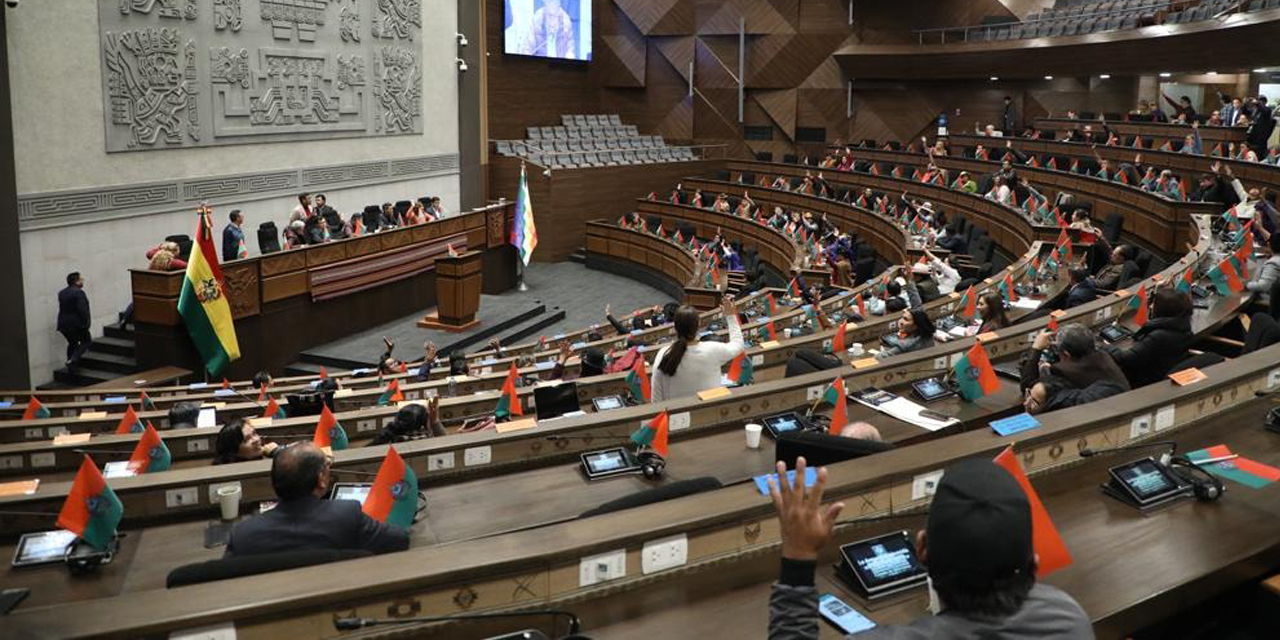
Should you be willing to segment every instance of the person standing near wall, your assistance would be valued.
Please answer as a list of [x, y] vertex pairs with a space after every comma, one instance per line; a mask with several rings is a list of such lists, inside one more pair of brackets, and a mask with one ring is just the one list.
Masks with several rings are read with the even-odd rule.
[[89, 301], [83, 290], [84, 280], [79, 272], [72, 272], [66, 276], [67, 287], [60, 291], [58, 295], [59, 310], [57, 317], [57, 330], [68, 340], [66, 366], [70, 367], [76, 364], [91, 344], [90, 328], [91, 320]]
[[247, 257], [247, 249], [241, 251], [244, 247], [243, 216], [240, 210], [236, 209], [230, 212], [229, 217], [230, 223], [223, 229], [222, 240], [222, 261], [226, 262], [237, 259]]

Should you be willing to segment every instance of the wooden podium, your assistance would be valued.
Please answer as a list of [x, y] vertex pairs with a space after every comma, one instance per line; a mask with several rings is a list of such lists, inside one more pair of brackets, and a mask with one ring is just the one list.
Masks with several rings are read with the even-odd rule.
[[455, 332], [470, 330], [480, 324], [476, 317], [482, 285], [482, 253], [478, 251], [468, 251], [453, 257], [440, 257], [435, 260], [436, 290], [438, 305], [435, 314], [429, 314], [417, 322], [417, 327]]

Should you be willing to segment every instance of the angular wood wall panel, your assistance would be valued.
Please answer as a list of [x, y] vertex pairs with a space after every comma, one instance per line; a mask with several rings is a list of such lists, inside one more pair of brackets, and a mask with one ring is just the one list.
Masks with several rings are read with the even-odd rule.
[[613, 4], [622, 11], [641, 32], [647, 35], [653, 35], [653, 29], [674, 9], [678, 10], [679, 6], [686, 3], [682, 0], [612, 0]]
[[770, 91], [754, 90], [750, 92], [751, 98], [760, 105], [765, 112], [782, 131], [790, 141], [794, 141], [795, 137], [797, 102], [797, 93], [795, 89], [783, 89]]

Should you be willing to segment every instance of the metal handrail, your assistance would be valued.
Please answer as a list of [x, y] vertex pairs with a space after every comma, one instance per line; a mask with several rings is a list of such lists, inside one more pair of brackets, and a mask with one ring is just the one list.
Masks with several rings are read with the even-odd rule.
[[918, 37], [919, 44], [924, 45], [924, 34], [937, 32], [941, 34], [940, 44], [946, 44], [946, 32], [963, 31], [964, 36], [962, 42], [968, 42], [970, 31], [987, 31], [988, 35], [994, 30], [1011, 27], [1015, 25], [1030, 25], [1074, 19], [1082, 20], [1087, 18], [1108, 17], [1121, 14], [1128, 14], [1145, 9], [1158, 10], [1167, 8], [1173, 4], [1171, 0], [1166, 0], [1162, 3], [1149, 7], [1118, 9], [1043, 18], [1038, 18], [1030, 20], [1013, 20], [1003, 23], [979, 25], [940, 27], [912, 30]]

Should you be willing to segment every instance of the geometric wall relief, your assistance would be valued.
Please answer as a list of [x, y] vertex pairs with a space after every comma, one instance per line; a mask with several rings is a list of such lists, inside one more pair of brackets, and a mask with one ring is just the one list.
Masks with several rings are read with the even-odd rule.
[[422, 7], [418, 0], [99, 0], [106, 151], [111, 152], [182, 148], [290, 140], [417, 134], [423, 132], [421, 44]]

